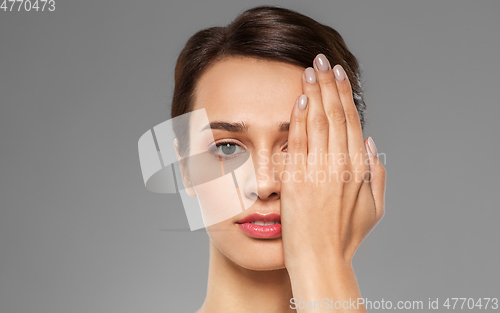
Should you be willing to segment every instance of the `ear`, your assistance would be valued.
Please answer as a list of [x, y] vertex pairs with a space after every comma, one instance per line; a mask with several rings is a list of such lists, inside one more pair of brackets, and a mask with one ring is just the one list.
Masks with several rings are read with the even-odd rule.
[[183, 158], [179, 156], [178, 147], [178, 139], [174, 137], [174, 145], [176, 153], [177, 158], [179, 162], [179, 167], [180, 167], [183, 184], [187, 194], [192, 197], [196, 197], [196, 193], [193, 186], [189, 175], [189, 171], [187, 167], [187, 160], [182, 161]]

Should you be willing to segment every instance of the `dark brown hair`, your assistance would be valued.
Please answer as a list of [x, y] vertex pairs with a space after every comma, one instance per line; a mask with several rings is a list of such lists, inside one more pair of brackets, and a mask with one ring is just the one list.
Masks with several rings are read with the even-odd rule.
[[[223, 27], [213, 27], [201, 30], [194, 34], [188, 41], [178, 57], [175, 69], [175, 84], [171, 110], [172, 119], [192, 110], [196, 84], [200, 77], [211, 65], [224, 58], [232, 56], [243, 56], [285, 62], [305, 68], [312, 66], [312, 62], [318, 53], [323, 53], [328, 59], [332, 67], [336, 64], [341, 64], [345, 71], [351, 83], [354, 101], [358, 111], [363, 129], [364, 123], [364, 115], [365, 105], [362, 94], [360, 78], [361, 74], [357, 59], [348, 49], [341, 35], [335, 30], [295, 11], [275, 6], [260, 6], [246, 10], [227, 26]], [[188, 131], [182, 131], [189, 121], [177, 118], [173, 120], [173, 128], [179, 143], [178, 149], [181, 156], [185, 154], [188, 148]]]

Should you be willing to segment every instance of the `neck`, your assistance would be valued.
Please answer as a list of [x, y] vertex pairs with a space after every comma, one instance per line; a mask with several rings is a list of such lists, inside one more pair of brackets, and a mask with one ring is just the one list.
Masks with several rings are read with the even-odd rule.
[[216, 246], [210, 240], [210, 258], [209, 273], [206, 299], [202, 307], [197, 313], [228, 312], [275, 312], [279, 313], [288, 312], [296, 312], [290, 308], [290, 300], [292, 296], [291, 284], [289, 278], [287, 270], [283, 269], [266, 271], [257, 271], [244, 268], [235, 263], [220, 252]]

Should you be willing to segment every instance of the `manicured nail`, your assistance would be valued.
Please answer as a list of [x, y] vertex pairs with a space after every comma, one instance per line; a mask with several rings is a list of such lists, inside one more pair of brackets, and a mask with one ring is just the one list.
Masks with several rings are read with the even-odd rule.
[[378, 156], [378, 154], [376, 146], [372, 138], [370, 136], [368, 139], [368, 144], [370, 151], [374, 156]]
[[336, 80], [340, 82], [344, 81], [346, 76], [345, 72], [343, 68], [340, 64], [338, 64], [334, 66], [333, 70]]
[[318, 70], [322, 72], [326, 72], [330, 69], [330, 65], [325, 55], [323, 54], [318, 54], [315, 59], [315, 63]]
[[311, 67], [309, 67], [305, 69], [304, 74], [307, 82], [312, 83], [316, 83], [317, 79], [316, 80], [316, 75], [315, 70]]
[[298, 105], [299, 109], [304, 110], [307, 108], [308, 98], [307, 96], [303, 94], [298, 99]]

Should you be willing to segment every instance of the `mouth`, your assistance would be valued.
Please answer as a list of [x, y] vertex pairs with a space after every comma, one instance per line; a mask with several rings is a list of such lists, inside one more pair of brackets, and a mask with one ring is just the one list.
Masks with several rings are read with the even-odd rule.
[[261, 213], [253, 213], [236, 222], [237, 226], [245, 233], [249, 236], [253, 238], [264, 239], [273, 239], [281, 237], [281, 223], [280, 214], [274, 213], [263, 214]]

